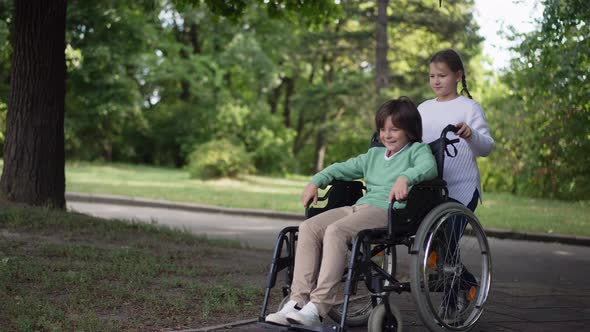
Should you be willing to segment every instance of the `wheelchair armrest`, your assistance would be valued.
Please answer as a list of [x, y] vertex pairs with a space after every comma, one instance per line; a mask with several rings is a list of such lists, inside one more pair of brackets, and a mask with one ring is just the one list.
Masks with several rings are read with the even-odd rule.
[[325, 207], [314, 207], [308, 206], [305, 210], [305, 218], [307, 219], [325, 211], [339, 207], [347, 206], [351, 206], [355, 204], [357, 200], [363, 196], [363, 191], [365, 188], [362, 182], [358, 181], [350, 181], [336, 180], [330, 183], [330, 187], [323, 197], [318, 198], [318, 201], [322, 201], [327, 200], [327, 203]]
[[414, 189], [418, 190], [427, 189], [437, 189], [444, 188], [448, 187], [446, 181], [438, 178], [436, 178], [431, 180], [425, 181], [418, 183], [412, 187], [412, 189], [408, 195], [408, 200], [410, 199], [412, 192]]
[[420, 223], [424, 217], [430, 210], [448, 199], [448, 191], [446, 181], [437, 178], [435, 179], [421, 182], [413, 186], [408, 195], [406, 206], [404, 209], [397, 209], [393, 208], [393, 204], [390, 204], [388, 210], [388, 232], [389, 236], [401, 234], [406, 234], [415, 233]]

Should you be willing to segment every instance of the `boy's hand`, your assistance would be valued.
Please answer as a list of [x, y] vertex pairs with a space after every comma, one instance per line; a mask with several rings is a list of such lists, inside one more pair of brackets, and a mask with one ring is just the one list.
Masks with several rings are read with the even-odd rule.
[[309, 183], [304, 189], [301, 195], [301, 200], [305, 208], [309, 207], [310, 200], [313, 200], [312, 204], [314, 205], [317, 204], [318, 196], [318, 186], [312, 183]]
[[455, 134], [459, 136], [464, 139], [468, 139], [472, 134], [472, 130], [465, 122], [461, 122], [455, 125], [455, 126], [459, 128], [459, 129]]
[[401, 176], [399, 176], [395, 182], [390, 192], [388, 201], [390, 203], [394, 201], [402, 201], [406, 199], [408, 194], [408, 181], [405, 177]]

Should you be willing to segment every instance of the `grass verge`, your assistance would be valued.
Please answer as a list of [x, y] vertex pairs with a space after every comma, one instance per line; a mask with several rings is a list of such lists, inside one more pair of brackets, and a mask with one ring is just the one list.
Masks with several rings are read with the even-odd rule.
[[271, 254], [266, 251], [240, 248], [237, 242], [207, 239], [186, 232], [149, 224], [99, 219], [83, 215], [37, 208], [15, 206], [0, 202], [0, 326], [6, 331], [60, 331], [69, 330], [108, 331], [160, 331], [173, 329], [198, 327], [256, 317], [263, 294], [264, 277]]
[[[103, 194], [111, 194], [231, 207], [297, 212], [302, 213], [302, 208], [298, 197], [310, 177], [303, 176], [289, 176], [285, 178], [277, 178], [258, 176], [248, 176], [237, 179], [226, 179], [210, 181], [202, 181], [189, 179], [188, 173], [182, 170], [120, 164], [107, 164], [103, 165], [84, 163], [67, 163], [67, 191]], [[476, 209], [476, 213], [483, 223], [484, 227], [522, 232], [549, 233], [584, 236], [590, 236], [590, 201], [572, 202], [521, 197], [503, 193], [486, 193], [484, 195], [484, 203]]]

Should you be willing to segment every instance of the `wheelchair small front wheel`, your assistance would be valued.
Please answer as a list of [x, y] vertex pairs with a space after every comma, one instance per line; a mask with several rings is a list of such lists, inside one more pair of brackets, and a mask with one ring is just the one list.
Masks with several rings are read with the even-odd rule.
[[[354, 327], [366, 325], [373, 309], [372, 297], [371, 293], [367, 288], [364, 280], [358, 280], [356, 294], [352, 295], [350, 298], [345, 321], [345, 325], [349, 327]], [[389, 247], [371, 258], [371, 260], [391, 275], [394, 275], [396, 270], [396, 254], [395, 247]], [[341, 301], [332, 307], [328, 314], [331, 319], [339, 323], [342, 317], [343, 303]], [[338, 298], [343, 298], [344, 281], [339, 290]], [[347, 277], [345, 273], [343, 280]], [[386, 280], [386, 285], [389, 283]]]
[[401, 313], [397, 307], [390, 305], [392, 317], [395, 319], [391, 320], [387, 319], [386, 310], [386, 306], [382, 303], [375, 307], [372, 311], [368, 321], [368, 332], [403, 332], [403, 322]]
[[483, 229], [475, 215], [463, 205], [455, 202], [446, 202], [432, 209], [421, 223], [415, 237], [411, 252], [411, 292], [416, 301], [418, 312], [424, 323], [431, 331], [466, 331], [474, 325], [482, 314], [484, 305], [487, 299], [491, 282], [491, 256], [488, 242]]

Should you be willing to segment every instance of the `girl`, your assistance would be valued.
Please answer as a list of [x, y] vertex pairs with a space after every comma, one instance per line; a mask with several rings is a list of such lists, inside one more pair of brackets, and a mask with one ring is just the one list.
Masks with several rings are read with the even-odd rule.
[[[481, 186], [480, 176], [475, 157], [485, 157], [490, 153], [494, 145], [486, 119], [480, 105], [472, 99], [467, 87], [466, 77], [464, 67], [460, 57], [453, 49], [446, 49], [435, 54], [430, 60], [430, 85], [437, 98], [423, 102], [418, 108], [423, 121], [424, 141], [431, 142], [439, 138], [442, 129], [449, 124], [454, 124], [459, 129], [455, 134], [462, 138], [456, 146], [458, 152], [454, 158], [446, 158], [444, 163], [443, 178], [447, 183], [450, 198], [461, 203], [474, 212], [480, 199], [481, 202]], [[455, 265], [460, 261], [459, 240], [462, 236], [466, 226], [466, 220], [455, 216], [453, 222], [447, 227], [448, 249], [449, 255], [445, 255], [445, 263]], [[438, 313], [445, 320], [455, 316], [457, 312], [462, 312], [469, 304], [469, 298], [464, 288], [453, 287], [452, 289], [445, 289], [444, 302], [449, 305]], [[461, 276], [465, 285], [477, 287], [478, 280], [465, 268]], [[469, 98], [459, 95], [457, 91], [457, 85], [460, 81], [462, 86], [461, 93], [465, 92]]]
[[[429, 143], [439, 138], [442, 130], [447, 124], [453, 124], [460, 129], [456, 133], [462, 140], [457, 145], [458, 152], [456, 158], [445, 158], [443, 176], [447, 183], [449, 196], [465, 205], [474, 212], [481, 195], [480, 176], [475, 157], [486, 157], [492, 151], [494, 143], [481, 106], [473, 100], [467, 88], [465, 70], [460, 56], [453, 49], [446, 49], [435, 54], [430, 60], [430, 85], [436, 96], [435, 99], [428, 100], [419, 105], [418, 109], [423, 120], [424, 141]], [[461, 93], [465, 92], [469, 98], [459, 95], [457, 91], [457, 85], [460, 81], [462, 85]]]
[[[337, 300], [336, 295], [345, 266], [345, 259], [349, 244], [357, 233], [364, 229], [387, 227], [387, 207], [392, 200], [401, 201], [406, 198], [410, 187], [416, 183], [434, 178], [437, 174], [436, 163], [428, 145], [422, 142], [422, 128], [420, 115], [415, 105], [407, 98], [403, 97], [396, 100], [391, 100], [381, 105], [375, 116], [376, 127], [379, 131], [379, 137], [384, 146], [371, 148], [368, 152], [344, 162], [333, 164], [315, 175], [302, 193], [301, 200], [305, 207], [311, 200], [315, 204], [318, 198], [318, 188], [325, 188], [332, 180], [352, 180], [364, 177], [367, 190], [366, 195], [359, 199], [354, 205], [330, 210], [309, 219], [300, 225], [295, 259], [294, 276], [291, 288], [290, 300], [280, 311], [268, 315], [265, 321], [285, 325], [292, 323], [314, 326], [321, 325], [319, 316], [325, 316]], [[406, 204], [397, 202], [395, 207], [402, 208]]]

